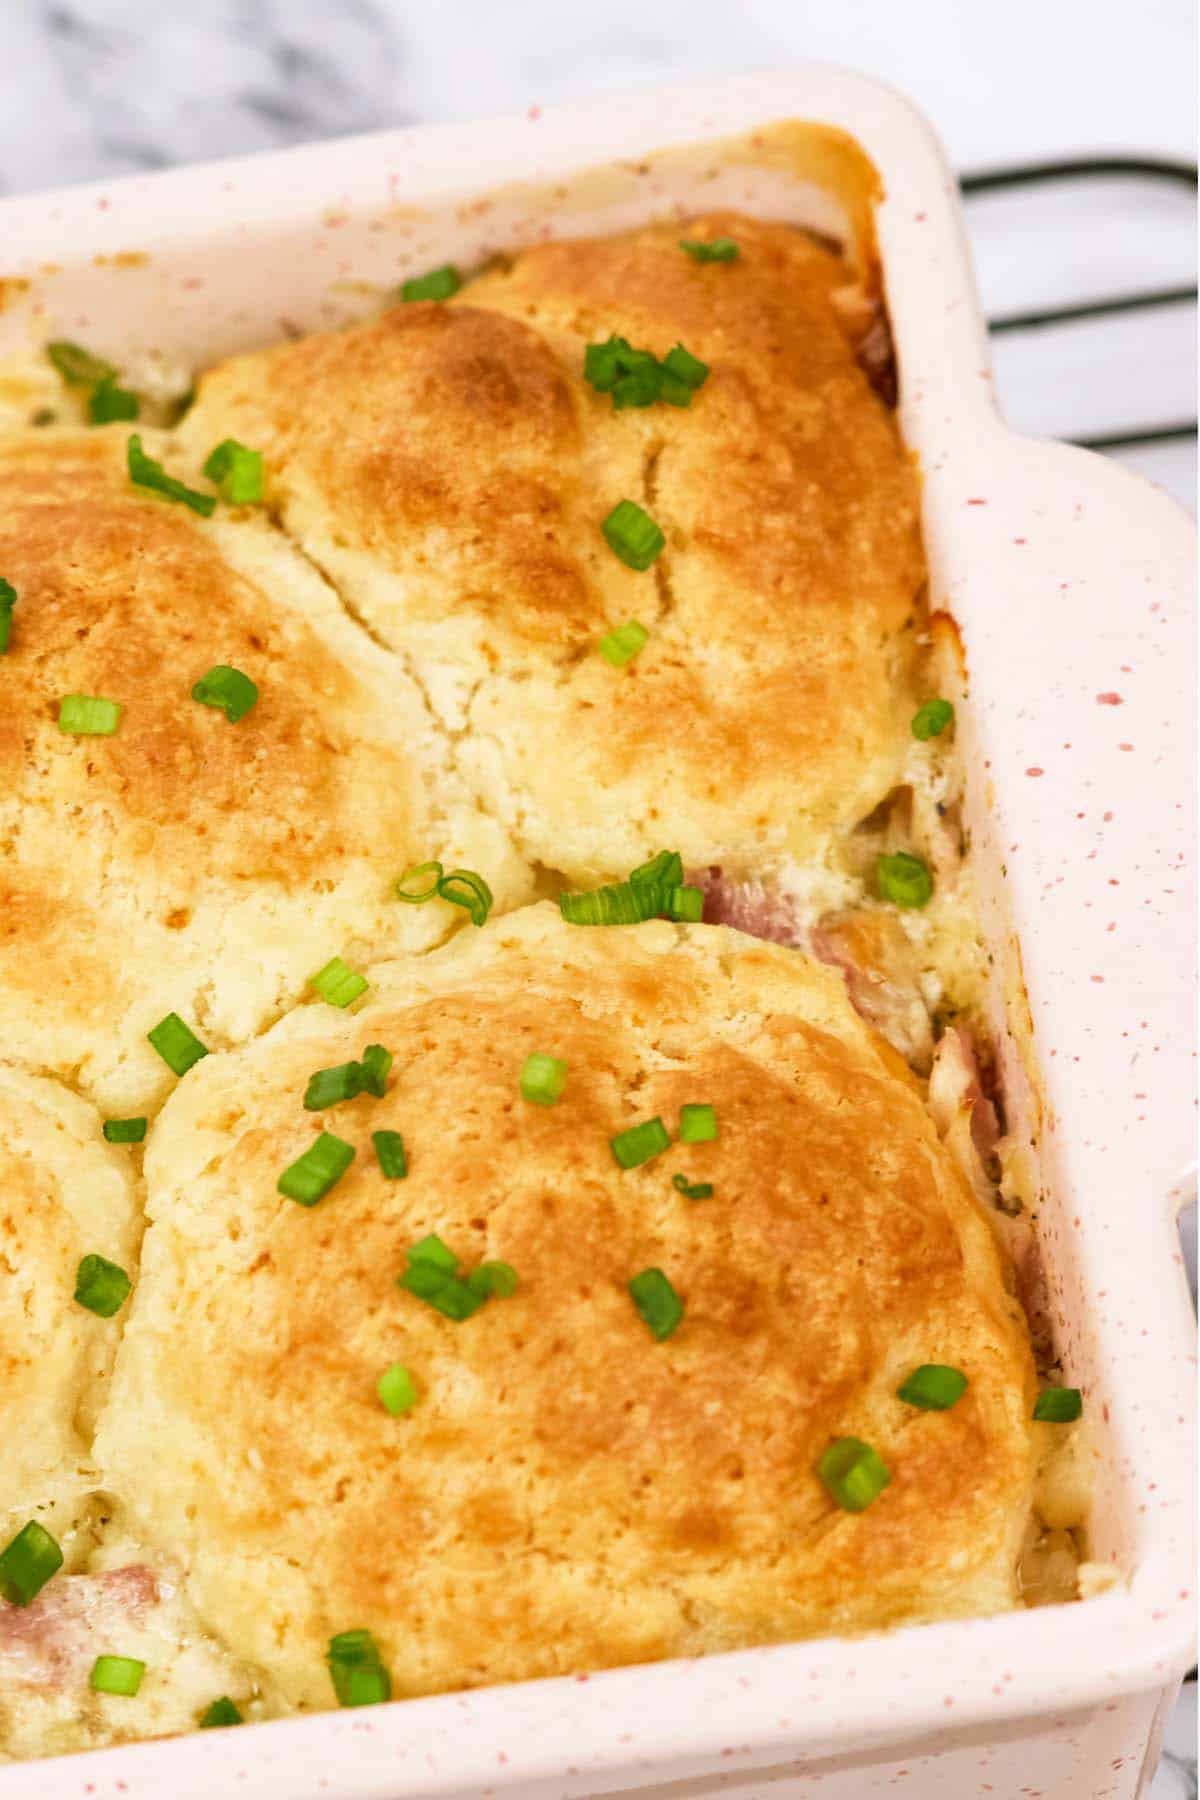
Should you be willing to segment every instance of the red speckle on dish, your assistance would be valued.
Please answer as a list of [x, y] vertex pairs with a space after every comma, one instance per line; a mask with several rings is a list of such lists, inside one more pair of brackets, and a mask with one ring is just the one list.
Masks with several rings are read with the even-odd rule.
[[527, 118], [532, 122], [538, 121], [542, 115], [542, 111], [541, 107], [537, 105], [529, 106], [527, 113]]
[[915, 222], [926, 222], [928, 214], [923, 211], [915, 214], [914, 217]]
[[1131, 752], [1135, 747], [1130, 743], [1122, 743], [1118, 745], [1119, 750], [1126, 752]]
[[1014, 545], [1023, 546], [1027, 543], [1027, 539], [1023, 537], [1013, 538]]
[[1027, 767], [1025, 771], [1026, 776], [1032, 778], [1041, 777], [1045, 772], [1043, 768], [1035, 766]]
[[966, 504], [969, 506], [983, 506], [989, 503], [986, 498], [978, 497], [968, 498]]
[[1104, 976], [1097, 974], [1093, 974], [1090, 978], [1093, 983], [1098, 984], [1103, 984], [1104, 980]]
[[1113, 690], [1112, 692], [1103, 692], [1096, 695], [1097, 704], [1116, 707], [1124, 704], [1123, 696]]
[[1104, 822], [1111, 822], [1114, 816], [1113, 811], [1105, 811], [1102, 816]]
[[97, 201], [97, 209], [103, 211], [109, 210], [110, 206], [110, 202], [108, 198], [104, 197]]

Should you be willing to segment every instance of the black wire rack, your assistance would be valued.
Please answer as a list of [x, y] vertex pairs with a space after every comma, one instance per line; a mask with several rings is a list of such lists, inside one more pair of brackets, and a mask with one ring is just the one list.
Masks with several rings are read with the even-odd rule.
[[[961, 187], [967, 199], [984, 193], [1062, 183], [1089, 183], [1099, 180], [1128, 179], [1195, 192], [1197, 185], [1196, 164], [1159, 158], [1106, 156], [1063, 160], [978, 171], [961, 176]], [[1197, 290], [1195, 284], [1098, 297], [1066, 306], [999, 315], [988, 319], [989, 330], [996, 334], [1054, 328], [1084, 320], [1196, 304]], [[1084, 447], [1101, 451], [1192, 439], [1198, 430], [1196, 416], [1070, 440]]]

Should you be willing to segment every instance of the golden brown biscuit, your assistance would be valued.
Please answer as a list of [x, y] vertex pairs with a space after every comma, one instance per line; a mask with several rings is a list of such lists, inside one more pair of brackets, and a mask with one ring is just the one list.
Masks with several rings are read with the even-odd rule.
[[140, 1222], [131, 1152], [105, 1143], [101, 1118], [92, 1106], [56, 1082], [0, 1065], [0, 1446], [0, 1550], [31, 1515], [56, 1531], [75, 1517], [81, 1497], [97, 1483], [90, 1455], [92, 1425], [122, 1327], [118, 1318], [103, 1319], [73, 1299], [79, 1261], [98, 1254], [134, 1276]]
[[[365, 1626], [376, 1634], [400, 1695], [1004, 1608], [1016, 1603], [1015, 1568], [1032, 1497], [1031, 1356], [989, 1227], [938, 1139], [913, 1080], [852, 1011], [835, 974], [799, 955], [715, 928], [578, 929], [544, 905], [516, 913], [428, 958], [373, 970], [374, 1002], [356, 1020], [303, 1008], [239, 1053], [208, 1059], [168, 1102], [147, 1153], [149, 1227], [139, 1288], [97, 1448], [132, 1532], [181, 1556], [197, 1613], [232, 1652], [264, 1671], [289, 1704], [332, 1704], [322, 1656], [330, 1634]], [[434, 1231], [468, 1269], [499, 1258], [518, 1271], [519, 1289], [457, 1323], [395, 1286], [410, 1246]], [[863, 1514], [838, 1511], [814, 1471], [831, 1438], [864, 1438], [890, 1466], [892, 1483]], [[675, 1132], [682, 1104], [708, 1102], [718, 1111], [718, 1142], [681, 1145], [630, 1172], [617, 1167], [609, 1138], [656, 1114]], [[306, 1115], [300, 1101], [313, 1071], [358, 1057], [370, 1041], [397, 1055], [388, 1093]], [[356, 1147], [351, 1169], [311, 1211], [280, 1195], [275, 1182], [321, 1126]], [[635, 1312], [626, 1283], [653, 1266], [664, 1271], [687, 1308], [677, 1332], [658, 1343]], [[971, 1384], [953, 1411], [919, 1412], [895, 1398], [901, 1380], [926, 1361], [961, 1367]], [[521, 1099], [522, 1061], [535, 1050], [567, 1060], [566, 1092], [552, 1108]], [[392, 1418], [375, 1396], [376, 1378], [394, 1361], [409, 1368], [421, 1392], [414, 1411]], [[408, 1179], [384, 1180], [370, 1143], [381, 1127], [404, 1134]], [[683, 1198], [673, 1174], [713, 1184], [710, 1199]]]
[[[447, 722], [466, 731], [459, 762], [528, 855], [581, 882], [625, 871], [668, 842], [693, 866], [719, 862], [735, 874], [769, 875], [799, 860], [819, 861], [900, 779], [913, 703], [908, 671], [923, 573], [915, 480], [891, 417], [856, 361], [838, 294], [852, 278], [843, 260], [792, 228], [725, 217], [695, 223], [688, 235], [730, 234], [742, 247], [736, 263], [700, 266], [679, 249], [680, 226], [661, 224], [624, 236], [539, 246], [472, 282], [451, 305], [404, 305], [360, 326], [233, 359], [206, 376], [182, 437], [196, 460], [228, 433], [264, 451], [277, 515], [382, 638], [406, 650]], [[619, 411], [583, 379], [584, 346], [615, 332], [662, 357], [679, 339], [712, 370], [690, 406]], [[667, 547], [648, 572], [627, 569], [606, 546], [600, 524], [620, 499], [635, 500], [662, 526]], [[634, 617], [652, 634], [633, 664], [614, 670], [595, 650], [603, 633]]]
[[[336, 954], [353, 960], [437, 941], [462, 914], [437, 902], [425, 910], [397, 904], [391, 884], [409, 862], [435, 855], [482, 871], [502, 905], [525, 894], [525, 876], [502, 831], [477, 811], [454, 772], [450, 752], [397, 659], [371, 643], [304, 560], [262, 520], [222, 508], [210, 522], [129, 485], [123, 430], [0, 437], [0, 573], [18, 591], [8, 652], [0, 659], [3, 856], [0, 860], [0, 1034], [15, 1057], [77, 1078], [108, 1113], [142, 1113], [173, 1081], [144, 1034], [172, 1010], [212, 1048], [245, 1039], [305, 993], [306, 980]], [[260, 688], [256, 705], [236, 723], [191, 697], [194, 683], [220, 663], [242, 669]], [[75, 737], [57, 728], [59, 702], [69, 693], [112, 698], [124, 708], [115, 736]]]

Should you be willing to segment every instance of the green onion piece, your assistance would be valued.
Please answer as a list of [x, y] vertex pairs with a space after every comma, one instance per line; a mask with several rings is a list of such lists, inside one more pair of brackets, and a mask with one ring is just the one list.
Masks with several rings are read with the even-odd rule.
[[624, 339], [612, 334], [606, 342], [586, 345], [584, 356], [584, 378], [597, 392], [611, 392], [622, 372], [622, 351], [628, 352], [630, 347]]
[[656, 1116], [614, 1136], [609, 1140], [613, 1155], [622, 1169], [628, 1170], [644, 1164], [670, 1147], [670, 1137], [660, 1117]]
[[261, 452], [249, 449], [231, 437], [219, 443], [210, 453], [203, 466], [203, 474], [214, 483], [227, 503], [237, 505], [259, 503], [263, 497], [263, 457]]
[[78, 1266], [74, 1294], [76, 1302], [99, 1317], [110, 1318], [118, 1312], [131, 1291], [131, 1280], [124, 1270], [100, 1255], [93, 1253], [83, 1257]]
[[954, 708], [951, 702], [941, 698], [936, 698], [925, 703], [918, 709], [911, 722], [912, 735], [922, 742], [941, 734], [952, 721], [954, 717]]
[[612, 389], [612, 402], [614, 410], [621, 410], [628, 407], [643, 408], [653, 404], [661, 397], [662, 375], [657, 365], [653, 363], [620, 377]]
[[1058, 1387], [1047, 1387], [1038, 1395], [1033, 1411], [1033, 1418], [1044, 1422], [1067, 1423], [1076, 1421], [1082, 1415], [1082, 1393], [1078, 1388]]
[[517, 1272], [507, 1262], [492, 1260], [480, 1264], [468, 1278], [468, 1282], [477, 1286], [486, 1282], [487, 1293], [491, 1296], [504, 1298], [511, 1297], [517, 1290], [519, 1283]]
[[684, 885], [668, 889], [666, 910], [669, 917], [673, 920], [686, 922], [701, 922], [703, 917], [704, 904], [704, 892], [699, 887]]
[[122, 705], [107, 698], [73, 694], [64, 697], [60, 702], [57, 722], [60, 732], [75, 735], [113, 735], [117, 731], [123, 711]]
[[453, 296], [461, 287], [461, 277], [454, 265], [446, 264], [422, 276], [408, 279], [401, 286], [401, 297], [404, 302], [425, 301], [444, 301]]
[[350, 1707], [386, 1702], [391, 1697], [391, 1680], [373, 1636], [367, 1629], [338, 1634], [330, 1640], [326, 1660], [339, 1706]]
[[168, 499], [185, 505], [202, 516], [209, 517], [214, 512], [216, 504], [215, 497], [203, 494], [186, 486], [183, 482], [166, 474], [161, 462], [151, 457], [144, 451], [140, 434], [131, 434], [127, 446], [127, 461], [129, 477], [133, 485], [161, 495]]
[[714, 1190], [712, 1183], [689, 1183], [686, 1177], [681, 1173], [676, 1173], [672, 1178], [674, 1187], [686, 1198], [696, 1200], [712, 1197]]
[[310, 979], [310, 985], [330, 1004], [344, 1009], [366, 991], [369, 985], [363, 976], [350, 968], [340, 957], [335, 956]]
[[664, 366], [661, 371], [661, 381], [660, 398], [665, 402], [680, 408], [690, 407], [692, 399], [692, 389], [674, 375]]
[[21, 1528], [0, 1553], [0, 1594], [11, 1605], [20, 1607], [28, 1605], [63, 1564], [63, 1554], [56, 1540], [36, 1521], [30, 1520]]
[[458, 1268], [459, 1259], [449, 1249], [436, 1233], [431, 1233], [409, 1249], [406, 1253], [409, 1264], [420, 1263], [428, 1264], [449, 1274], [453, 1274]]
[[259, 690], [255, 683], [239, 669], [225, 665], [216, 665], [200, 678], [191, 689], [191, 697], [202, 704], [222, 710], [230, 723], [236, 723], [252, 709], [258, 698]]
[[89, 1686], [95, 1692], [118, 1696], [133, 1697], [138, 1693], [145, 1671], [146, 1664], [138, 1659], [113, 1655], [101, 1655], [96, 1658], [89, 1677]]
[[876, 879], [879, 893], [882, 898], [904, 908], [919, 908], [927, 904], [933, 893], [933, 880], [930, 870], [921, 859], [906, 852], [897, 852], [893, 854], [879, 854], [876, 859]]
[[386, 1091], [386, 1081], [394, 1060], [393, 1055], [381, 1044], [369, 1044], [364, 1051], [359, 1066], [362, 1090], [378, 1098], [382, 1098]]
[[144, 1116], [126, 1119], [106, 1119], [103, 1124], [103, 1135], [106, 1142], [122, 1144], [143, 1142], [146, 1134], [147, 1120]]
[[648, 640], [651, 633], [637, 620], [631, 620], [612, 630], [598, 641], [597, 648], [601, 656], [613, 667], [623, 667], [634, 659]]
[[524, 1062], [520, 1076], [520, 1093], [525, 1100], [546, 1107], [555, 1105], [561, 1097], [566, 1084], [568, 1069], [567, 1061], [542, 1053], [531, 1053]]
[[850, 1512], [861, 1512], [879, 1496], [891, 1480], [890, 1472], [880, 1456], [870, 1445], [856, 1438], [846, 1437], [833, 1441], [823, 1453], [817, 1464], [817, 1475], [839, 1507]]
[[456, 1276], [424, 1263], [413, 1263], [397, 1280], [398, 1286], [424, 1301], [444, 1316], [458, 1322], [463, 1322], [481, 1308], [490, 1296], [490, 1283], [485, 1289], [479, 1282], [474, 1286]]
[[922, 1365], [915, 1370], [897, 1390], [897, 1397], [909, 1405], [925, 1410], [940, 1411], [953, 1407], [968, 1387], [968, 1378], [959, 1369], [942, 1365]]
[[355, 1156], [354, 1147], [332, 1134], [323, 1131], [301, 1156], [284, 1170], [276, 1183], [279, 1192], [305, 1206], [312, 1206], [322, 1199], [346, 1172]]
[[710, 372], [709, 366], [689, 352], [680, 342], [663, 358], [663, 367], [689, 390], [698, 390], [705, 382]]
[[353, 1061], [316, 1071], [309, 1079], [303, 1098], [304, 1110], [321, 1110], [354, 1097], [362, 1091], [362, 1071], [359, 1063]]
[[199, 1718], [198, 1724], [201, 1729], [230, 1726], [243, 1723], [243, 1715], [229, 1697], [223, 1696], [212, 1702]]
[[679, 247], [696, 261], [703, 263], [722, 263], [735, 261], [740, 253], [738, 243], [726, 237], [719, 237], [706, 242], [694, 240], [679, 240]]
[[608, 545], [622, 562], [635, 570], [646, 571], [665, 547], [665, 538], [657, 523], [640, 507], [631, 500], [620, 500], [603, 522], [601, 528]]
[[663, 850], [631, 872], [628, 878], [629, 882], [636, 887], [642, 886], [659, 888], [675, 886], [683, 882], [683, 867], [680, 852]]
[[482, 928], [494, 903], [492, 891], [482, 876], [470, 870], [456, 869], [438, 879], [437, 892], [442, 899], [467, 910], [473, 924]]
[[380, 1130], [372, 1133], [372, 1141], [381, 1172], [387, 1179], [404, 1179], [407, 1175], [407, 1160], [401, 1134], [391, 1130]]
[[0, 578], [0, 654], [7, 653], [11, 634], [13, 610], [17, 597], [16, 589], [6, 580]]
[[455, 1275], [431, 1263], [416, 1261], [411, 1263], [397, 1279], [397, 1285], [421, 1299], [431, 1301], [451, 1282], [458, 1279]]
[[377, 1395], [387, 1411], [395, 1417], [412, 1410], [420, 1396], [416, 1384], [409, 1370], [401, 1363], [394, 1363], [387, 1368], [379, 1378], [376, 1387]]
[[679, 1142], [684, 1143], [698, 1143], [718, 1140], [719, 1133], [715, 1107], [710, 1104], [682, 1104], [680, 1111]]
[[54, 340], [45, 345], [46, 355], [64, 381], [71, 386], [90, 387], [114, 380], [118, 372], [113, 364], [92, 354], [80, 346], [66, 340]]
[[[439, 884], [443, 877], [443, 865], [437, 860], [410, 866], [395, 884], [396, 898], [410, 904], [424, 904], [437, 894]], [[410, 882], [417, 884], [415, 890], [409, 887]]]
[[659, 1268], [647, 1268], [629, 1281], [628, 1290], [640, 1316], [658, 1341], [663, 1341], [676, 1330], [684, 1315], [684, 1305], [664, 1273]]
[[89, 422], [95, 426], [113, 422], [134, 420], [138, 418], [140, 409], [139, 397], [135, 392], [120, 387], [114, 379], [106, 379], [97, 385], [89, 396], [88, 409]]
[[207, 1049], [184, 1022], [176, 1012], [167, 1014], [147, 1035], [147, 1039], [176, 1075], [181, 1076], [209, 1053]]
[[662, 906], [662, 894], [655, 885], [625, 882], [577, 894], [559, 893], [560, 914], [567, 922], [579, 925], [608, 926], [640, 923], [657, 916]]

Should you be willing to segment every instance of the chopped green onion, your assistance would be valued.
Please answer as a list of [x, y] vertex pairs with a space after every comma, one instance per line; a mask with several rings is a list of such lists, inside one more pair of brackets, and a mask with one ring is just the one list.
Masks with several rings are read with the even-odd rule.
[[700, 887], [681, 885], [668, 890], [666, 911], [671, 919], [684, 922], [701, 922], [703, 917], [704, 904], [704, 892]]
[[7, 653], [11, 634], [13, 609], [17, 599], [16, 589], [6, 580], [0, 578], [0, 654]]
[[373, 1636], [369, 1630], [362, 1629], [339, 1634], [331, 1638], [326, 1660], [339, 1706], [350, 1707], [386, 1702], [391, 1696], [391, 1680]]
[[933, 893], [933, 880], [929, 868], [920, 858], [903, 851], [892, 854], [879, 854], [876, 859], [876, 877], [878, 889], [882, 898], [900, 907], [919, 908], [927, 904]]
[[531, 1053], [524, 1062], [520, 1076], [520, 1093], [525, 1100], [543, 1106], [554, 1106], [560, 1099], [566, 1084], [568, 1069], [566, 1061], [541, 1053]]
[[968, 1387], [967, 1377], [957, 1368], [941, 1365], [922, 1365], [915, 1370], [897, 1390], [897, 1397], [909, 1405], [925, 1410], [940, 1411], [953, 1407]]
[[46, 355], [67, 385], [90, 387], [114, 380], [118, 373], [115, 365], [92, 354], [80, 346], [67, 340], [54, 340], [45, 345]]
[[321, 1110], [354, 1097], [362, 1091], [362, 1071], [359, 1062], [353, 1061], [316, 1071], [309, 1079], [303, 1098], [304, 1110]]
[[202, 704], [222, 710], [230, 723], [236, 723], [252, 709], [258, 698], [259, 690], [255, 683], [239, 669], [225, 665], [216, 665], [197, 681], [191, 690], [191, 697]]
[[138, 1659], [113, 1655], [101, 1655], [96, 1658], [89, 1677], [89, 1686], [95, 1692], [118, 1696], [133, 1697], [138, 1693], [145, 1671], [145, 1662]]
[[679, 247], [695, 260], [702, 263], [721, 263], [736, 260], [740, 253], [738, 243], [726, 237], [720, 237], [707, 241], [679, 240]]
[[109, 378], [99, 383], [89, 396], [88, 409], [89, 422], [95, 426], [113, 422], [134, 420], [138, 418], [140, 409], [139, 397], [135, 392], [123, 388], [113, 379]]
[[705, 1199], [713, 1196], [714, 1188], [711, 1183], [689, 1183], [686, 1177], [681, 1173], [676, 1173], [672, 1178], [674, 1187], [686, 1198], [693, 1200]]
[[263, 457], [261, 452], [249, 449], [231, 437], [219, 443], [210, 453], [203, 466], [203, 474], [217, 486], [223, 500], [232, 505], [260, 503], [263, 497]]
[[846, 1436], [831, 1443], [819, 1459], [816, 1473], [839, 1507], [850, 1512], [861, 1512], [876, 1499], [891, 1480], [890, 1472], [880, 1456], [870, 1445], [856, 1438]]
[[654, 885], [626, 882], [579, 893], [559, 893], [560, 914], [567, 923], [592, 926], [609, 926], [638, 923], [656, 917], [662, 909], [661, 891]]
[[83, 1257], [78, 1266], [74, 1294], [76, 1302], [99, 1317], [110, 1318], [118, 1312], [131, 1291], [131, 1280], [124, 1270], [99, 1254], [92, 1253]]
[[103, 1124], [103, 1136], [106, 1141], [121, 1144], [142, 1142], [146, 1136], [147, 1120], [144, 1116], [126, 1119], [106, 1119]]
[[339, 957], [335, 956], [310, 979], [310, 985], [330, 1004], [344, 1009], [366, 991], [369, 985], [365, 977], [353, 970]]
[[404, 302], [425, 301], [444, 301], [453, 296], [461, 287], [461, 277], [453, 264], [446, 264], [420, 277], [408, 278], [401, 286], [401, 297]]
[[[443, 876], [443, 865], [437, 860], [410, 866], [394, 885], [397, 899], [410, 904], [423, 904], [435, 897], [438, 891], [438, 886]], [[412, 891], [408, 885], [411, 881], [417, 883], [416, 891]], [[425, 876], [430, 877], [426, 883]]]
[[639, 621], [631, 620], [612, 630], [598, 641], [597, 648], [601, 656], [613, 667], [623, 667], [636, 657], [649, 639], [650, 633]]
[[655, 363], [648, 367], [639, 369], [621, 377], [612, 389], [612, 401], [614, 410], [649, 407], [662, 396], [662, 374]]
[[60, 702], [57, 722], [60, 732], [75, 735], [113, 735], [117, 731], [123, 711], [122, 705], [107, 698], [73, 694], [64, 697]]
[[396, 1363], [389, 1366], [378, 1379], [376, 1392], [385, 1409], [395, 1417], [411, 1410], [417, 1402], [419, 1395], [416, 1384], [409, 1370], [402, 1364]]
[[1044, 1422], [1067, 1423], [1076, 1421], [1082, 1415], [1082, 1393], [1078, 1388], [1058, 1387], [1047, 1387], [1038, 1395], [1033, 1411], [1033, 1418]]
[[689, 390], [696, 391], [704, 384], [710, 372], [709, 366], [689, 352], [680, 342], [663, 358], [663, 367]]
[[323, 1198], [346, 1172], [355, 1156], [354, 1147], [332, 1134], [323, 1131], [299, 1158], [285, 1169], [277, 1181], [277, 1191], [303, 1205], [312, 1206]]
[[478, 1287], [486, 1284], [487, 1294], [503, 1298], [511, 1297], [517, 1290], [519, 1283], [517, 1274], [510, 1264], [497, 1260], [481, 1263], [468, 1278], [468, 1283]]
[[628, 1290], [640, 1316], [658, 1341], [663, 1341], [676, 1330], [684, 1315], [684, 1305], [664, 1273], [659, 1268], [647, 1268], [629, 1281]]
[[372, 1141], [381, 1172], [387, 1179], [404, 1179], [407, 1175], [407, 1160], [401, 1134], [391, 1130], [380, 1130], [372, 1133]]
[[671, 888], [683, 882], [682, 858], [678, 852], [664, 850], [630, 872], [628, 880], [634, 887]]
[[477, 873], [464, 869], [456, 869], [438, 879], [437, 892], [442, 899], [467, 910], [473, 924], [482, 928], [494, 903], [494, 897], [486, 881]]
[[147, 1039], [176, 1075], [181, 1076], [209, 1053], [207, 1049], [184, 1022], [176, 1012], [167, 1014], [147, 1035]]
[[682, 1104], [680, 1111], [679, 1142], [684, 1143], [699, 1143], [717, 1140], [719, 1134], [716, 1110], [712, 1104]]
[[229, 1697], [223, 1696], [212, 1702], [200, 1717], [198, 1723], [200, 1729], [237, 1725], [243, 1723], [243, 1715]]
[[628, 1170], [644, 1164], [670, 1147], [670, 1137], [660, 1117], [656, 1116], [614, 1136], [609, 1140], [612, 1153], [622, 1169]]
[[28, 1605], [63, 1564], [63, 1554], [56, 1540], [37, 1521], [29, 1520], [15, 1535], [0, 1554], [0, 1594], [11, 1605], [20, 1607]]
[[435, 1232], [426, 1236], [406, 1252], [408, 1263], [425, 1263], [452, 1275], [458, 1268], [459, 1259], [449, 1249]]
[[954, 708], [951, 702], [941, 698], [936, 698], [925, 703], [918, 709], [911, 722], [912, 735], [918, 740], [925, 741], [942, 733], [954, 718]]
[[665, 537], [658, 525], [642, 508], [632, 501], [625, 499], [620, 501], [603, 521], [601, 529], [609, 546], [622, 562], [635, 570], [646, 571], [665, 547]]
[[133, 485], [159, 494], [172, 501], [179, 502], [204, 517], [212, 516], [216, 505], [215, 497], [203, 494], [186, 486], [183, 482], [166, 474], [162, 464], [144, 451], [140, 434], [131, 434], [127, 446], [127, 461], [129, 477]]
[[383, 1045], [371, 1044], [365, 1048], [359, 1064], [362, 1090], [378, 1098], [382, 1098], [386, 1091], [386, 1081], [394, 1060], [393, 1055]]

